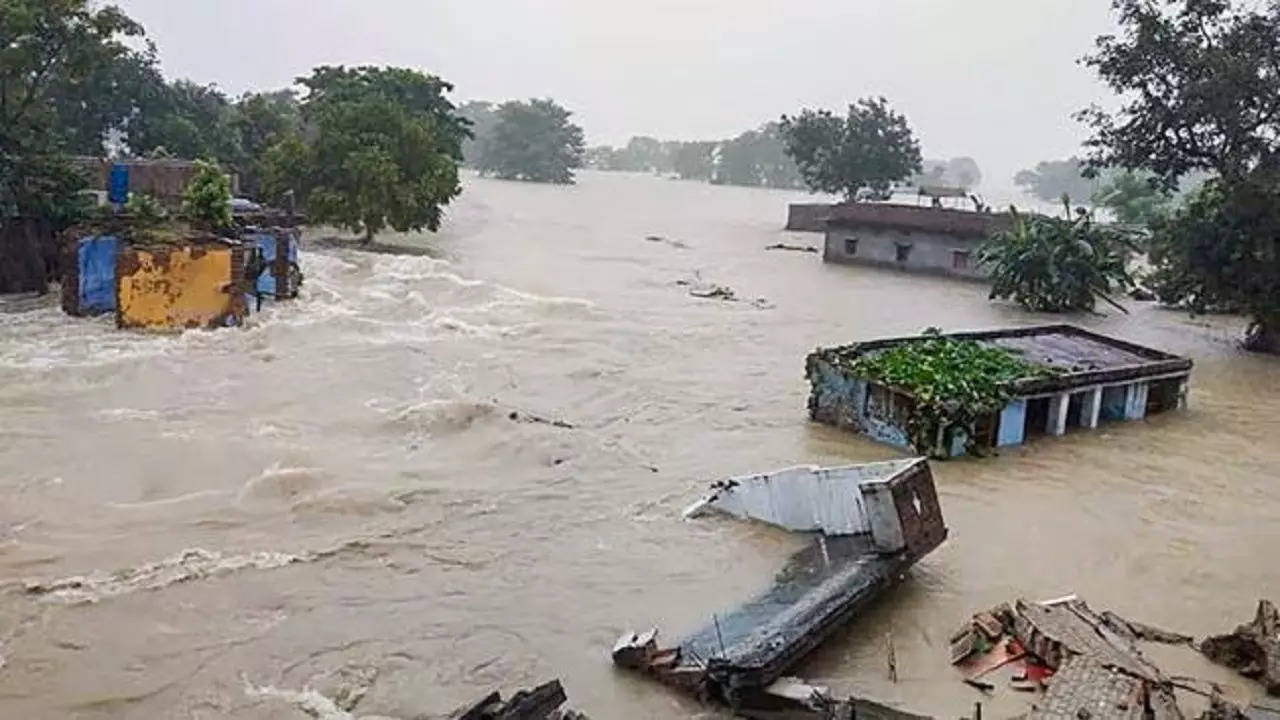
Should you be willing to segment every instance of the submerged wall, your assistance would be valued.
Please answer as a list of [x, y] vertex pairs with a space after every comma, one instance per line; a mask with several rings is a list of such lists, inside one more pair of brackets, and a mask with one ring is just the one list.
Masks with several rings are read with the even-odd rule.
[[121, 249], [117, 264], [117, 323], [118, 327], [157, 330], [178, 330], [186, 328], [214, 328], [241, 325], [248, 311], [242, 290], [244, 262], [242, 249], [219, 244], [192, 245]]

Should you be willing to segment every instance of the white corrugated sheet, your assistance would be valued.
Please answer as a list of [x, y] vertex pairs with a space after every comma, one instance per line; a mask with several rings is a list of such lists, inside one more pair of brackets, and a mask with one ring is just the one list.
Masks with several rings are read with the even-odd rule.
[[802, 466], [763, 474], [731, 478], [713, 484], [709, 493], [685, 511], [685, 518], [695, 517], [710, 509], [745, 519], [753, 519], [794, 531], [820, 531], [830, 535], [866, 534], [872, 531], [861, 491], [864, 484], [880, 484], [911, 468], [921, 460], [909, 459], [829, 468]]

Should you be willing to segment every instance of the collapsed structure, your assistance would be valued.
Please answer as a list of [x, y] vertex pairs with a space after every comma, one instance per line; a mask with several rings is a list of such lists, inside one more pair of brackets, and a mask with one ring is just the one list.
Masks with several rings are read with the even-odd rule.
[[[858, 614], [871, 600], [902, 580], [910, 566], [944, 542], [947, 533], [927, 459], [913, 459], [838, 468], [805, 467], [730, 479], [713, 485], [709, 494], [685, 512], [689, 518], [711, 509], [772, 524], [793, 531], [814, 533], [813, 542], [792, 557], [771, 585], [733, 610], [719, 615], [672, 646], [660, 646], [657, 629], [625, 633], [615, 646], [611, 657], [617, 665], [643, 673], [679, 690], [723, 703], [745, 717], [849, 718], [865, 706], [860, 701], [832, 699], [829, 690], [784, 677], [793, 666]], [[893, 713], [882, 707], [880, 716]]]
[[945, 457], [960, 455], [975, 448], [980, 450], [1017, 445], [1037, 435], [1062, 435], [1072, 427], [1095, 429], [1103, 422], [1138, 419], [1186, 406], [1192, 360], [1068, 325], [1044, 326], [931, 336], [1001, 350], [1025, 364], [1028, 373], [1005, 384], [1008, 399], [1000, 408], [971, 408], [976, 419], [970, 424], [931, 428], [924, 448], [914, 440], [911, 426], [925, 403], [909, 390], [860, 373], [857, 361], [922, 340], [921, 336], [894, 338], [819, 349], [807, 357], [806, 374], [811, 386], [808, 407], [812, 420], [853, 430], [890, 445]]

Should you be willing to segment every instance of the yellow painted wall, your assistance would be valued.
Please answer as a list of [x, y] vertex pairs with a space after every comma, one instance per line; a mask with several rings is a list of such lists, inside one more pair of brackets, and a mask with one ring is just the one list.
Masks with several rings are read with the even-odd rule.
[[246, 309], [241, 295], [230, 287], [233, 280], [233, 254], [230, 248], [202, 246], [185, 246], [168, 248], [126, 249], [121, 252], [118, 262], [117, 299], [117, 324], [122, 327], [168, 330], [215, 327], [241, 324]]

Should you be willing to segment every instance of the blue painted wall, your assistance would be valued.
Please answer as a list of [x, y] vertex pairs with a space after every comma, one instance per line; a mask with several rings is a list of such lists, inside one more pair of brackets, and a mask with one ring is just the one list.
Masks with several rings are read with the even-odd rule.
[[1001, 447], [1023, 444], [1025, 438], [1026, 400], [1014, 400], [1001, 412], [997, 444]]
[[79, 305], [81, 314], [99, 314], [113, 312], [117, 305], [115, 284], [116, 262], [119, 250], [119, 239], [113, 236], [90, 236], [80, 240], [77, 247], [79, 293]]

